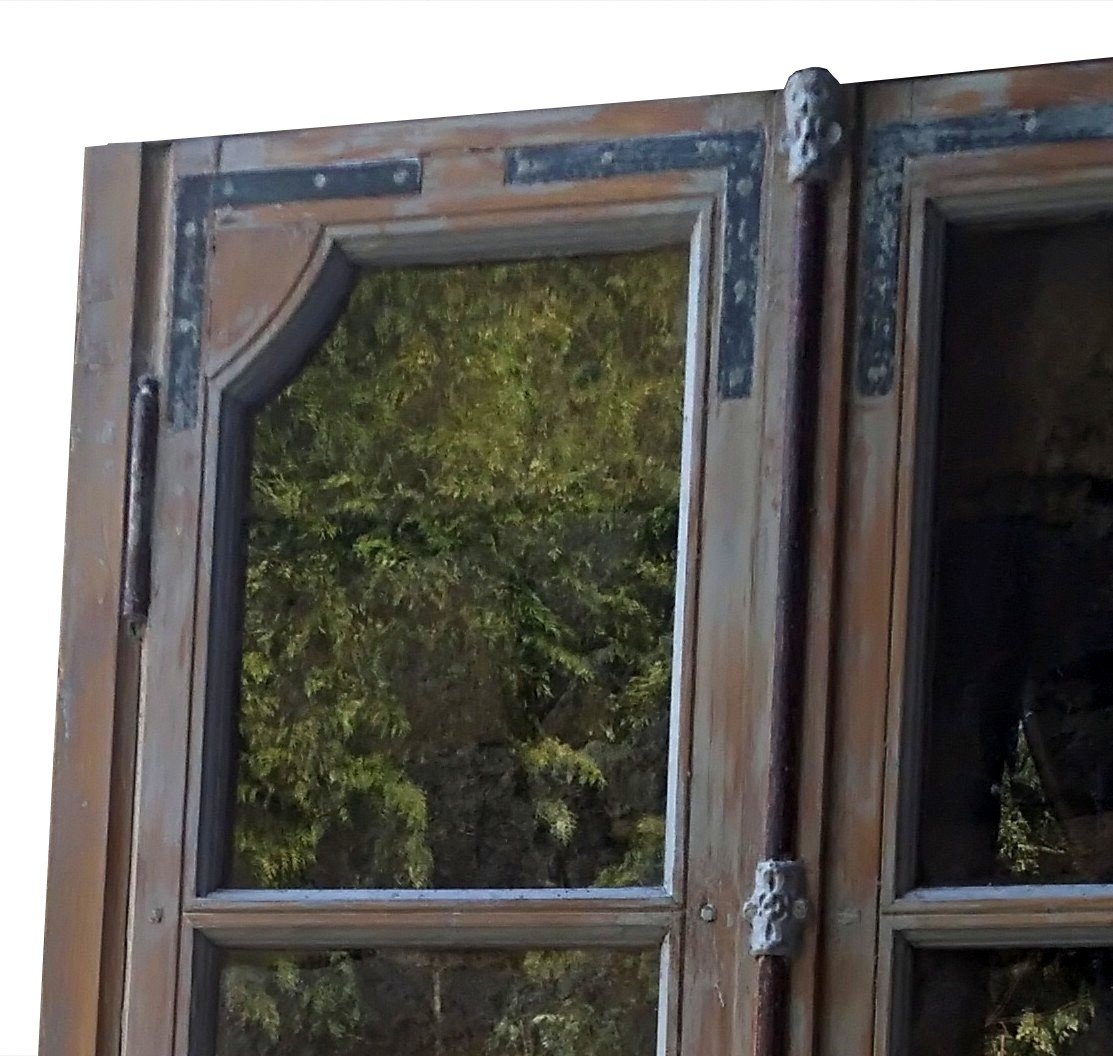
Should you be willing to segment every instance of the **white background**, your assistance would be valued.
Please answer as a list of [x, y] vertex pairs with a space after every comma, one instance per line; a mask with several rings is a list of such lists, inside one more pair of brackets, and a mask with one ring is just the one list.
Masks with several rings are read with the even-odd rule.
[[64, 515], [67, 443], [83, 145], [778, 88], [794, 68], [822, 64], [846, 82], [1102, 57], [1113, 53], [1113, 8], [1103, 3], [843, 2], [572, 2], [234, 3], [198, 2], [84, 3], [0, 3], [0, 349], [5, 397], [0, 415], [0, 478], [6, 508], [0, 516], [0, 710], [0, 901], [5, 929], [0, 939], [0, 1056], [28, 1056], [36, 1050]]

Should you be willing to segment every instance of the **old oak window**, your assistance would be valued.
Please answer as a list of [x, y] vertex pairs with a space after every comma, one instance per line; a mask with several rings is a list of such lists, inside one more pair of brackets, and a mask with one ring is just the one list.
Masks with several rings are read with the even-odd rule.
[[818, 70], [795, 75], [785, 91], [541, 113], [93, 148], [88, 159], [41, 1055], [587, 1056], [874, 1053], [878, 1056], [1078, 1056], [1113, 1044], [1113, 65], [1096, 63], [845, 87]]

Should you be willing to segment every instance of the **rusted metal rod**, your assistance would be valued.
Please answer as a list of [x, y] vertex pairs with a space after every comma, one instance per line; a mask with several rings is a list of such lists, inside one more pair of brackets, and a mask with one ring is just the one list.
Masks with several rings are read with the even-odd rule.
[[762, 853], [768, 859], [790, 859], [795, 852], [799, 733], [803, 694], [809, 569], [811, 493], [816, 437], [819, 351], [826, 225], [826, 188], [821, 183], [798, 183], [794, 219], [792, 280], [789, 303], [788, 370], [785, 397], [785, 447], [780, 516], [771, 710], [770, 768]]
[[810, 69], [793, 74], [786, 85], [785, 96], [789, 176], [795, 187], [784, 403], [784, 469], [782, 474], [771, 704], [770, 761], [759, 885], [747, 911], [755, 928], [750, 948], [759, 959], [752, 1041], [752, 1056], [783, 1056], [788, 1050], [788, 1008], [790, 965], [804, 911], [802, 869], [796, 861], [800, 739], [804, 696], [813, 474], [817, 433], [820, 348], [827, 221], [827, 187], [836, 161], [835, 148], [842, 134], [837, 120], [838, 84], [826, 70]]
[[151, 592], [151, 525], [159, 410], [159, 389], [157, 380], [147, 375], [139, 379], [133, 396], [131, 412], [126, 523], [126, 537], [121, 598], [121, 616], [129, 633], [136, 635], [141, 633], [146, 622]]

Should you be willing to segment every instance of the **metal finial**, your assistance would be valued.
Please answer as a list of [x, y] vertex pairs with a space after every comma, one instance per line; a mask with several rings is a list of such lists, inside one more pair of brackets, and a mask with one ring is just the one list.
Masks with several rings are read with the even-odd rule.
[[827, 182], [832, 178], [838, 159], [837, 147], [842, 138], [842, 127], [838, 120], [840, 105], [839, 82], [824, 68], [808, 68], [793, 73], [787, 81], [784, 92], [786, 123], [784, 147], [788, 155], [789, 179], [793, 182]]

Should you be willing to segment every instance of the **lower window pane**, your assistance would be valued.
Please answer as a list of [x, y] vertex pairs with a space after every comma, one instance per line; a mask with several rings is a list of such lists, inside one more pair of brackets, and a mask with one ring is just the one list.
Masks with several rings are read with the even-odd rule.
[[219, 1056], [543, 1056], [651, 1056], [655, 1047], [659, 951], [556, 950], [544, 951], [440, 951], [387, 949], [308, 952], [232, 951], [225, 955], [220, 977], [215, 1053]]
[[907, 1056], [1088, 1056], [1113, 1052], [1113, 949], [1022, 949], [977, 951], [919, 950], [914, 952], [912, 1018]]

